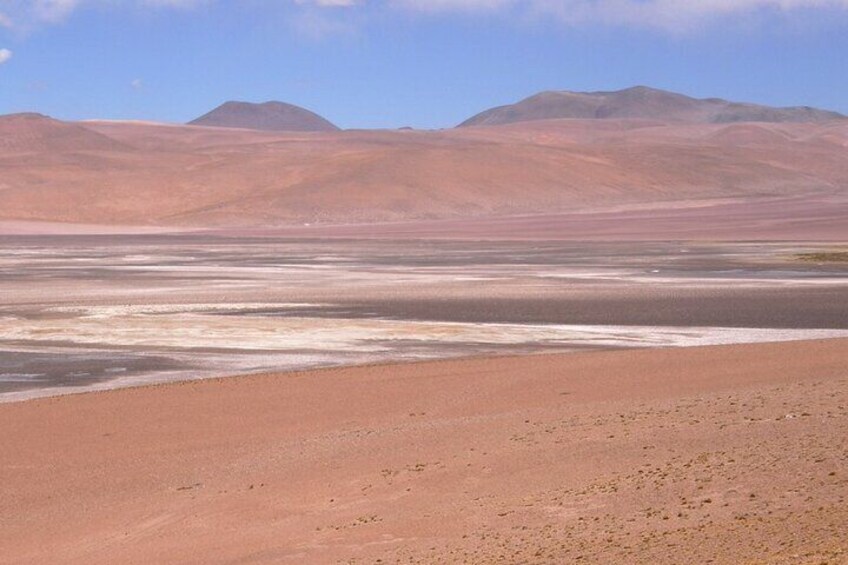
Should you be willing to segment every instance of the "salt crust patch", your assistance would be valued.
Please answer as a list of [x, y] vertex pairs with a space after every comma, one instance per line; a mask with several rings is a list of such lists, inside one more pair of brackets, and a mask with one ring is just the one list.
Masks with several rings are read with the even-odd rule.
[[217, 304], [68, 307], [56, 308], [51, 311], [78, 315], [67, 319], [0, 320], [0, 334], [5, 340], [29, 343], [46, 342], [63, 342], [83, 345], [165, 347], [189, 350], [217, 348], [231, 350], [264, 351], [309, 350], [330, 353], [342, 351], [356, 352], [387, 353], [415, 342], [428, 345], [448, 344], [520, 345], [634, 347], [691, 346], [718, 345], [848, 337], [848, 330], [828, 329], [773, 329], [751, 328], [518, 324], [406, 321], [379, 319], [338, 319], [298, 317], [243, 317], [218, 314], [268, 308], [277, 309], [317, 307], [313, 304], [274, 303], [270, 304]]

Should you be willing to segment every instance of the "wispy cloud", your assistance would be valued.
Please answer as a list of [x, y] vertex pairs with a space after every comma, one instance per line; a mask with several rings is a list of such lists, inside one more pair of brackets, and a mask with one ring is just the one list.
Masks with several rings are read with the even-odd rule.
[[212, 0], [140, 0], [141, 5], [180, 8], [191, 8], [203, 4], [208, 3]]
[[331, 36], [348, 35], [356, 32], [357, 26], [351, 22], [347, 22], [343, 20], [312, 12], [307, 12], [295, 15], [290, 18], [290, 22], [293, 29], [300, 35], [309, 39], [320, 40]]
[[[271, 10], [287, 10], [295, 27], [308, 35], [321, 36], [348, 32], [366, 17], [381, 13], [388, 14], [402, 12], [426, 15], [463, 15], [470, 18], [477, 14], [500, 15], [504, 17], [558, 22], [566, 26], [597, 25], [657, 29], [665, 32], [680, 33], [735, 18], [753, 20], [768, 14], [782, 15], [788, 18], [800, 12], [831, 14], [840, 12], [848, 14], [848, 0], [272, 0], [244, 3], [261, 14]], [[104, 5], [132, 8], [188, 9], [202, 5], [223, 4], [231, 0], [0, 0], [0, 27], [24, 29], [60, 22], [82, 7]]]
[[848, 11], [848, 0], [390, 0], [392, 5], [398, 8], [425, 13], [495, 13], [500, 12], [548, 19], [553, 18], [562, 23], [574, 26], [588, 24], [649, 28], [655, 28], [676, 32], [712, 24], [720, 20], [738, 16], [759, 16], [769, 13], [788, 15], [801, 11]]
[[296, 8], [295, 13], [291, 14], [289, 20], [294, 30], [300, 35], [309, 39], [318, 40], [331, 36], [348, 35], [356, 33], [362, 21], [359, 12], [356, 8], [364, 5], [364, 0], [292, 0]]
[[0, 49], [0, 65], [4, 64], [5, 63], [11, 59], [13, 55], [13, 53], [10, 49], [2, 48], [4, 49]]
[[771, 13], [789, 16], [805, 10], [848, 10], [848, 0], [693, 0], [689, 1], [667, 0], [603, 0], [595, 2], [574, 1], [562, 2], [551, 0], [537, 0], [537, 9], [550, 12], [567, 23], [576, 24], [587, 22], [661, 29], [673, 32], [682, 32], [738, 17], [755, 18]]
[[295, 0], [296, 4], [305, 6], [328, 7], [326, 8], [339, 7], [351, 7], [362, 4], [364, 3], [359, 0]]
[[169, 8], [189, 8], [218, 0], [0, 0], [0, 27], [24, 31], [51, 24], [61, 23], [79, 9], [88, 6], [104, 5], [132, 7]]
[[469, 13], [478, 12], [490, 12], [499, 10], [504, 8], [522, 4], [528, 4], [531, 2], [519, 0], [390, 0], [390, 4], [396, 8], [407, 9], [424, 13], [457, 12], [465, 12]]
[[33, 4], [38, 17], [46, 21], [60, 21], [66, 17], [74, 10], [79, 7], [81, 0], [36, 0]]

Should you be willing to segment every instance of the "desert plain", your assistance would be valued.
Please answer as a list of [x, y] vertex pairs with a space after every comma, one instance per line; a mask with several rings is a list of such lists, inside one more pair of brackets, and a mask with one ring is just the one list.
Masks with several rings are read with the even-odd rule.
[[845, 561], [848, 436], [848, 284], [845, 264], [819, 260], [841, 252], [840, 245], [803, 242], [643, 242], [439, 239], [247, 237], [207, 234], [8, 235], [0, 239], [2, 279], [0, 423], [3, 427], [1, 563], [129, 563], [578, 563], [840, 563]]
[[668, 124], [650, 120], [553, 120], [433, 132], [379, 131], [288, 133], [127, 122], [66, 123], [28, 114], [0, 121], [0, 297], [0, 563], [845, 563], [848, 559], [848, 209], [845, 121], [793, 124]]

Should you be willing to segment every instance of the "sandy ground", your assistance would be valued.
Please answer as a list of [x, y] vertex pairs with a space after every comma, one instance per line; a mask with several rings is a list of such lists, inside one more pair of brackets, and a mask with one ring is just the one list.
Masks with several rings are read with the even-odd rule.
[[570, 213], [492, 216], [442, 220], [423, 220], [392, 222], [298, 224], [276, 227], [185, 228], [0, 220], [0, 235], [104, 235], [201, 233], [208, 237], [231, 236], [243, 237], [402, 240], [493, 241], [533, 241], [612, 242], [691, 241], [710, 242], [769, 241], [773, 242], [800, 241], [840, 243], [848, 239], [848, 200], [840, 192], [770, 198], [751, 198], [696, 200], [651, 203], [644, 205], [589, 207], [584, 210]]
[[498, 563], [846, 563], [848, 547], [848, 339], [774, 344], [586, 353], [393, 365], [183, 383], [0, 405], [0, 563]]
[[688, 201], [666, 204], [658, 203], [648, 208], [632, 207], [612, 207], [569, 213], [525, 215], [448, 220], [339, 225], [322, 225], [261, 229], [223, 229], [211, 233], [297, 237], [399, 239], [491, 240], [560, 241], [732, 241], [790, 241], [844, 242], [848, 233], [848, 203], [843, 196], [834, 193], [775, 198], [739, 199], [731, 201]]
[[174, 228], [161, 228], [146, 226], [116, 226], [92, 224], [30, 221], [8, 221], [0, 220], [0, 237], [7, 235], [114, 235], [143, 234], [182, 233], [188, 230], [178, 230]]

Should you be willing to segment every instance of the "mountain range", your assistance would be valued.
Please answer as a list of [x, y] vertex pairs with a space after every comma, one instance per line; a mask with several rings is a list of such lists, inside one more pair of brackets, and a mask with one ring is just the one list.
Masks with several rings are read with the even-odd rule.
[[64, 122], [37, 114], [0, 116], [0, 220], [129, 226], [206, 227], [264, 227], [448, 220], [466, 222], [495, 217], [584, 213], [616, 209], [683, 209], [710, 203], [768, 203], [774, 227], [800, 222], [799, 207], [774, 203], [792, 200], [819, 219], [825, 213], [832, 223], [848, 212], [848, 120], [817, 111], [799, 111], [792, 120], [737, 122], [701, 112], [697, 121], [677, 106], [668, 105], [664, 114], [651, 93], [639, 113], [621, 110], [602, 118], [536, 118], [495, 125], [495, 113], [476, 122], [482, 126], [429, 131], [393, 130], [315, 131], [266, 131], [252, 121], [206, 126], [117, 121]]
[[610, 92], [584, 92], [554, 91], [542, 92], [513, 104], [489, 109], [474, 116], [462, 123], [459, 127], [496, 125], [537, 120], [558, 119], [650, 119], [675, 122], [704, 123], [765, 122], [777, 123], [794, 122], [819, 122], [846, 118], [840, 113], [808, 107], [777, 108], [753, 104], [732, 102], [717, 98], [699, 99], [675, 93], [641, 86]]
[[[716, 98], [698, 99], [677, 93], [641, 86], [610, 92], [584, 92], [554, 91], [542, 92], [513, 104], [488, 109], [462, 122], [459, 127], [500, 125], [539, 120], [562, 119], [600, 120], [605, 119], [643, 119], [685, 123], [736, 123], [741, 122], [786, 123], [823, 122], [847, 118], [836, 112], [808, 107], [779, 108], [747, 103], [732, 102]], [[272, 101], [259, 104], [231, 100], [189, 123], [189, 125], [250, 129], [268, 131], [324, 132], [339, 130], [337, 126], [312, 111], [287, 103]]]

